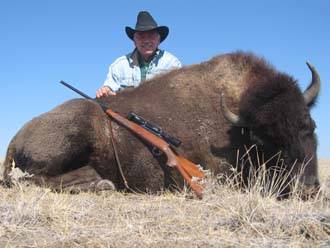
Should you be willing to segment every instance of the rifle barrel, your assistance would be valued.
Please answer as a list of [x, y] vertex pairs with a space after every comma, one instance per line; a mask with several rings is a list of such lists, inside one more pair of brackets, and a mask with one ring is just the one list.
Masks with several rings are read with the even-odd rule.
[[94, 99], [82, 92], [69, 84], [63, 81], [60, 81], [60, 83], [64, 85], [77, 93], [85, 98], [92, 100], [94, 100]]

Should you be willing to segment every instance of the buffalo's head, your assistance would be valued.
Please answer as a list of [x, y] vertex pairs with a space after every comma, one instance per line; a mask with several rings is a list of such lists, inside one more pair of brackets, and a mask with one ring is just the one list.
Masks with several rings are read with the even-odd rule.
[[[254, 83], [242, 96], [239, 108], [238, 116], [228, 109], [224, 96], [222, 93], [221, 106], [224, 117], [236, 127], [244, 128], [249, 134], [249, 145], [255, 144], [262, 153], [265, 161], [272, 156], [276, 156], [279, 158], [276, 162], [286, 169], [291, 175], [298, 176], [299, 180], [305, 188], [315, 189], [319, 187], [317, 167], [317, 139], [314, 131], [316, 127], [315, 123], [310, 114], [310, 109], [314, 104], [319, 93], [321, 81], [318, 73], [312, 64], [307, 61], [307, 64], [312, 73], [312, 81], [306, 91], [302, 93], [297, 86], [296, 81], [287, 75], [282, 73], [277, 73], [268, 77], [263, 77], [262, 80], [267, 80], [272, 82]], [[274, 166], [271, 162], [269, 166]]]

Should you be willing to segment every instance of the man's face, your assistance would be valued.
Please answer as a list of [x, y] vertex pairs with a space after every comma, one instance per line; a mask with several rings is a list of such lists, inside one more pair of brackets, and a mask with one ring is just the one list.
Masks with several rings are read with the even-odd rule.
[[160, 42], [160, 36], [158, 32], [156, 31], [146, 31], [144, 32], [135, 32], [134, 35], [134, 42], [137, 49], [144, 60], [149, 60], [153, 55], [155, 52]]

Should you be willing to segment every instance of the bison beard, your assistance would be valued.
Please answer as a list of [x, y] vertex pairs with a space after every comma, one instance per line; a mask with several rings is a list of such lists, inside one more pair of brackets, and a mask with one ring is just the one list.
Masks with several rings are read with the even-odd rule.
[[[294, 78], [277, 71], [261, 58], [257, 57], [251, 53], [237, 52], [215, 57], [209, 61], [175, 70], [146, 81], [137, 88], [123, 91], [115, 96], [98, 100], [123, 116], [132, 111], [161, 126], [170, 134], [182, 140], [182, 145], [177, 150], [179, 154], [211, 171], [216, 175], [220, 173], [229, 174], [232, 166], [238, 166], [242, 171], [247, 185], [251, 165], [256, 166], [277, 154], [280, 156], [265, 165], [269, 168], [275, 167], [274, 160], [280, 160], [284, 163], [282, 169], [289, 171], [291, 177], [298, 177], [303, 186], [314, 189], [319, 186], [317, 171], [316, 140], [314, 132], [315, 125], [310, 115], [309, 107], [318, 95], [320, 82], [316, 70], [312, 70], [313, 74], [313, 81], [307, 92], [301, 93]], [[118, 173], [110, 141], [110, 129], [107, 116], [95, 102], [82, 99], [76, 99], [66, 102], [50, 111], [33, 119], [21, 128], [10, 143], [5, 163], [6, 169], [4, 175], [8, 175], [11, 159], [23, 170], [49, 181], [53, 178], [85, 168], [90, 168], [103, 178], [111, 180], [118, 189], [125, 189], [122, 180]], [[114, 131], [117, 142], [119, 155], [125, 176], [131, 188], [141, 191], [156, 192], [173, 184], [182, 187], [182, 179], [165, 165], [166, 157], [152, 156], [150, 145], [143, 143], [123, 127], [114, 124]], [[238, 114], [237, 118], [244, 127], [237, 126], [238, 122], [231, 124], [221, 108], [220, 97], [222, 92], [226, 97], [226, 106]], [[245, 154], [250, 147], [257, 147], [258, 152], [250, 156], [252, 163], [243, 163]], [[290, 192], [290, 187], [285, 187], [280, 190], [280, 194], [284, 195]], [[308, 161], [301, 174], [297, 171]], [[96, 182], [101, 178], [95, 177]]]

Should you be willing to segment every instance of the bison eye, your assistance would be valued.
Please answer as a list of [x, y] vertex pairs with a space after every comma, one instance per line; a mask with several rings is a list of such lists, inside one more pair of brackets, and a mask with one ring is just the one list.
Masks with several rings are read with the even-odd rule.
[[309, 119], [305, 120], [305, 121], [301, 123], [301, 128], [302, 134], [306, 135], [307, 136], [313, 135], [316, 127], [316, 125], [314, 121], [315, 120]]
[[310, 133], [313, 133], [315, 131], [316, 125], [314, 120], [312, 119], [310, 119], [306, 127], [306, 129], [310, 131]]

